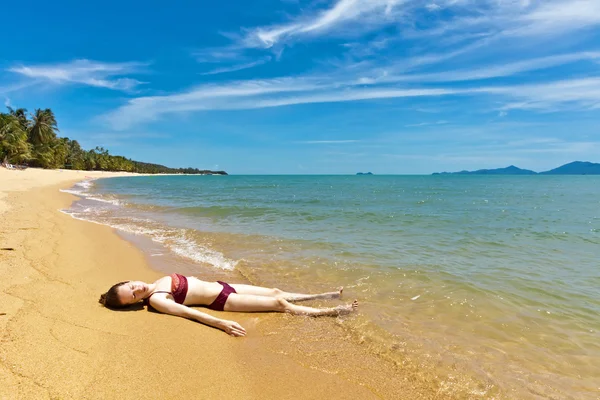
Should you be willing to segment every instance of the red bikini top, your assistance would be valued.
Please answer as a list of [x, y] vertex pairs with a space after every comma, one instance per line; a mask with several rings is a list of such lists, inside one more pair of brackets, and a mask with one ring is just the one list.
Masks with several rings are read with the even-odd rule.
[[157, 293], [164, 293], [171, 294], [173, 297], [175, 302], [179, 304], [183, 304], [185, 300], [187, 294], [188, 288], [188, 282], [186, 277], [180, 274], [174, 273], [170, 275], [172, 280], [171, 291], [157, 291], [153, 292], [146, 298], [142, 301], [145, 305], [149, 305], [149, 300], [151, 296]]

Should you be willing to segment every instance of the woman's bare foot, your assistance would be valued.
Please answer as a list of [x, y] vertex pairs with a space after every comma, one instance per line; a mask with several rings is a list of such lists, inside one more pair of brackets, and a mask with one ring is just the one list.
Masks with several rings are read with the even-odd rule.
[[334, 315], [346, 315], [356, 311], [358, 307], [358, 301], [354, 299], [353, 303], [345, 305], [341, 305], [334, 308], [334, 309], [337, 313]]

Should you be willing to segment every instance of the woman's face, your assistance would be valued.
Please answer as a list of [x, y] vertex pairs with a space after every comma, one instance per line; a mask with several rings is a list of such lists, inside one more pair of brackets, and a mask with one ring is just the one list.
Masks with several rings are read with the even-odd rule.
[[148, 284], [140, 281], [129, 281], [119, 287], [118, 292], [119, 297], [121, 304], [126, 305], [134, 304], [144, 299], [147, 295], [149, 291]]

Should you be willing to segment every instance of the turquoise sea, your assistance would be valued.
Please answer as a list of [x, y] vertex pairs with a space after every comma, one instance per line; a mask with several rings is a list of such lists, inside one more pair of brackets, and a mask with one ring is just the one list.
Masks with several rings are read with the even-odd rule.
[[360, 313], [343, 325], [359, 342], [367, 341], [374, 354], [423, 372], [424, 379], [442, 379], [461, 388], [466, 397], [586, 399], [598, 399], [600, 387], [600, 177], [588, 176], [144, 176], [83, 181], [68, 191], [81, 197], [65, 212], [78, 219], [109, 225], [144, 250], [155, 269], [238, 280], [295, 291], [323, 292], [344, 285], [346, 300], [357, 298], [361, 303]]

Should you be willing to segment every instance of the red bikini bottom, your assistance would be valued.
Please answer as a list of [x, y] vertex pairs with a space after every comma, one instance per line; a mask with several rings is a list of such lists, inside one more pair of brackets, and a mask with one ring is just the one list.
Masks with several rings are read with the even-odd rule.
[[233, 287], [226, 283], [221, 281], [216, 281], [224, 287], [217, 297], [211, 304], [207, 306], [207, 308], [218, 311], [224, 311], [224, 307], [226, 302], [228, 298], [231, 293], [237, 293]]

